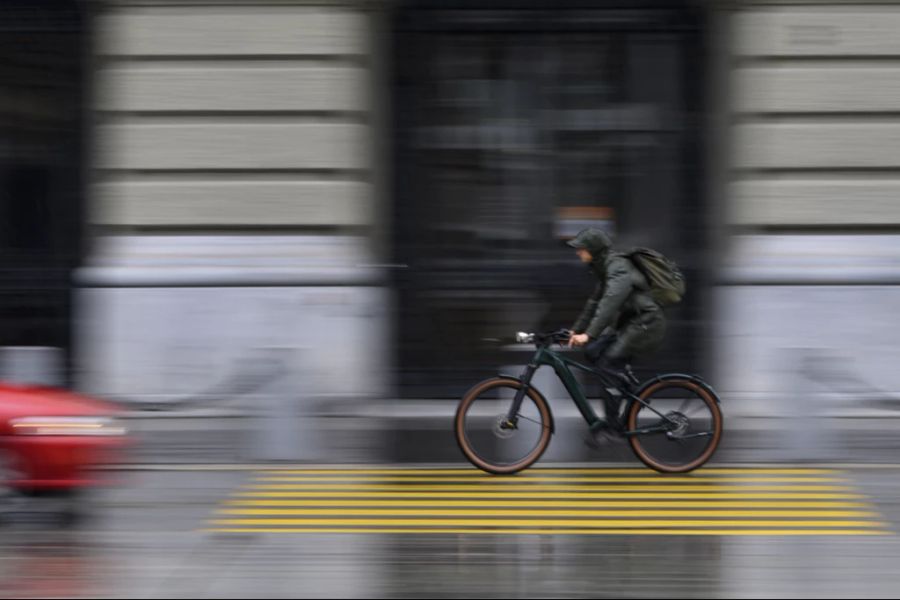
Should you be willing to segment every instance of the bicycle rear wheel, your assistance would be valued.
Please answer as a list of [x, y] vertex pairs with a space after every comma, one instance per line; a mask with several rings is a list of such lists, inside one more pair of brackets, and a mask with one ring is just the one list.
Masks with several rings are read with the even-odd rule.
[[640, 460], [649, 467], [663, 473], [684, 473], [699, 468], [711, 458], [720, 443], [723, 430], [723, 417], [716, 398], [705, 388], [689, 378], [662, 380], [647, 387], [639, 396], [644, 403], [634, 402], [627, 415], [628, 430], [633, 431], [648, 430], [648, 433], [629, 435], [630, 445]]
[[464, 396], [457, 410], [455, 421], [455, 430], [457, 442], [463, 453], [472, 464], [487, 472], [495, 474], [511, 474], [523, 470], [537, 461], [547, 448], [552, 432], [552, 417], [546, 401], [532, 386], [527, 389], [521, 406], [517, 414], [515, 426], [510, 428], [506, 420], [516, 392], [523, 384], [517, 380], [505, 378], [493, 378], [476, 385]]

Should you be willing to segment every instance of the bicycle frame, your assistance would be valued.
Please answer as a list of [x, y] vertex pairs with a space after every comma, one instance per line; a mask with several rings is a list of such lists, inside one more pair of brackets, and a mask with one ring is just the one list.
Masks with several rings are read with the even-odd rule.
[[[677, 425], [673, 420], [658, 411], [639, 397], [622, 389], [608, 374], [557, 353], [544, 346], [539, 346], [534, 356], [519, 379], [523, 385], [517, 392], [507, 415], [507, 421], [514, 426], [526, 392], [536, 371], [542, 366], [552, 367], [571, 397], [579, 411], [592, 431], [605, 424], [606, 420], [599, 417], [590, 405], [582, 387], [577, 381], [569, 367], [571, 366], [598, 377], [605, 388], [612, 387], [624, 395], [625, 409], [623, 414], [627, 414], [635, 402], [641, 403], [656, 414], [667, 423], [673, 426]], [[664, 424], [640, 429], [622, 431], [623, 435], [628, 436], [667, 432], [671, 429]]]

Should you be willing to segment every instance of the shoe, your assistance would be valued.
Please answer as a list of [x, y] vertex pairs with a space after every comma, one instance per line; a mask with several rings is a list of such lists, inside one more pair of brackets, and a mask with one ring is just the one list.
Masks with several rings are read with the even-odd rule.
[[612, 427], [607, 422], [602, 422], [602, 424], [591, 430], [584, 439], [585, 445], [594, 450], [601, 450], [605, 446], [624, 441], [624, 437], [620, 431]]

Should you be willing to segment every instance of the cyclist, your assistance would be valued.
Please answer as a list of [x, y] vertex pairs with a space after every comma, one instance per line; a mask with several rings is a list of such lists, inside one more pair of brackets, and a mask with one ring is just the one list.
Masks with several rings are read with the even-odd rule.
[[[648, 292], [650, 286], [645, 276], [626, 255], [613, 251], [611, 239], [603, 230], [591, 228], [582, 231], [567, 244], [575, 249], [581, 261], [587, 264], [599, 281], [572, 329], [568, 347], [584, 347], [587, 360], [615, 372], [627, 387], [631, 385], [630, 363], [635, 357], [653, 352], [659, 347], [665, 335], [666, 321], [661, 307]], [[606, 410], [607, 422], [616, 427], [617, 402], [607, 398]]]

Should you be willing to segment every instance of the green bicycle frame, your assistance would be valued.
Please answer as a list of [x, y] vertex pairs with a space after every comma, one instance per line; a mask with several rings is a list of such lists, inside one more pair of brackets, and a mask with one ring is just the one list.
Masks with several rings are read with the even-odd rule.
[[663, 420], [663, 424], [629, 431], [621, 432], [627, 436], [667, 432], [678, 424], [658, 411], [638, 396], [622, 390], [620, 386], [611, 380], [609, 375], [600, 370], [585, 365], [557, 353], [541, 345], [519, 379], [523, 385], [517, 392], [507, 417], [507, 422], [514, 426], [525, 394], [536, 371], [542, 366], [552, 367], [573, 400], [581, 414], [592, 431], [605, 424], [606, 420], [599, 417], [589, 403], [582, 388], [569, 367], [573, 367], [596, 376], [602, 381], [604, 388], [613, 387], [623, 393], [625, 404], [624, 414], [627, 414], [633, 404], [639, 402], [655, 413]]

